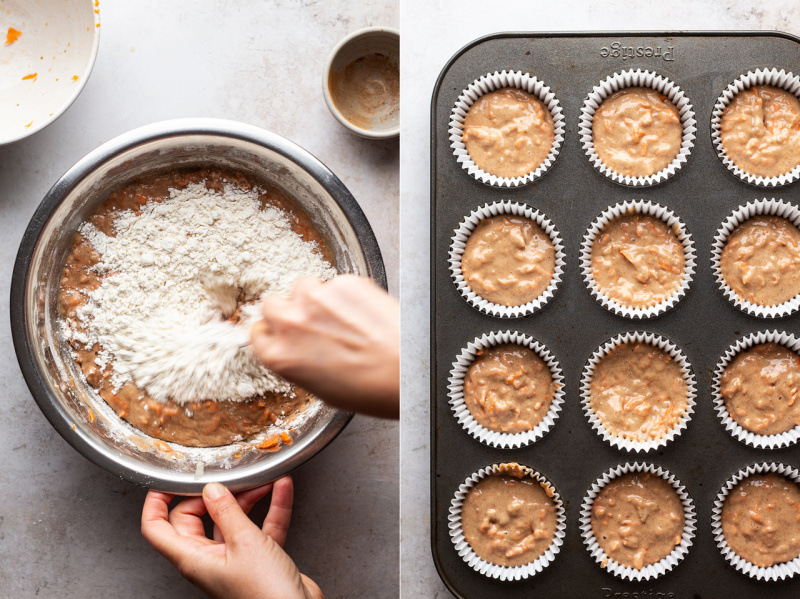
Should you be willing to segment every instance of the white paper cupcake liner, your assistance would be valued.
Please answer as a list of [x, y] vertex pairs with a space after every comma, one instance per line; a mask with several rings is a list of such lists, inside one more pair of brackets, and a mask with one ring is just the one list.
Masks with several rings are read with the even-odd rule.
[[[449, 403], [459, 423], [472, 437], [485, 444], [498, 448], [515, 448], [527, 446], [541, 439], [554, 425], [559, 416], [564, 399], [564, 379], [561, 368], [555, 358], [544, 345], [529, 336], [516, 332], [506, 331], [489, 333], [475, 339], [464, 348], [456, 359], [450, 372], [448, 389]], [[467, 371], [476, 358], [479, 350], [505, 344], [515, 344], [529, 348], [543, 360], [550, 370], [556, 389], [548, 411], [541, 422], [531, 430], [518, 433], [505, 433], [491, 430], [479, 424], [470, 412], [464, 400], [464, 380]]]
[[715, 370], [712, 386], [712, 392], [714, 408], [724, 427], [733, 437], [751, 447], [762, 449], [774, 449], [786, 447], [796, 444], [800, 438], [800, 424], [787, 432], [771, 435], [760, 435], [747, 430], [737, 423], [730, 415], [721, 394], [721, 378], [725, 369], [736, 356], [754, 346], [766, 343], [776, 343], [800, 355], [800, 340], [786, 333], [773, 330], [754, 333], [741, 339], [729, 348], [719, 361]]
[[[629, 332], [614, 337], [598, 348], [593, 354], [584, 368], [581, 381], [581, 399], [584, 413], [595, 431], [612, 446], [625, 451], [647, 452], [664, 446], [681, 434], [691, 419], [694, 410], [696, 395], [696, 385], [695, 378], [688, 360], [680, 349], [670, 341], [656, 334], [643, 332]], [[649, 344], [661, 349], [671, 356], [679, 365], [687, 388], [687, 406], [683, 415], [673, 428], [661, 437], [648, 441], [634, 441], [610, 434], [605, 428], [591, 407], [591, 382], [596, 367], [600, 360], [619, 345], [636, 342]]]
[[[635, 201], [631, 200], [616, 204], [601, 213], [588, 229], [581, 244], [580, 255], [581, 270], [584, 281], [593, 297], [605, 308], [623, 317], [635, 319], [651, 318], [660, 315], [675, 306], [685, 295], [693, 278], [696, 266], [696, 253], [693, 240], [684, 223], [670, 209], [650, 201], [639, 200]], [[594, 279], [591, 258], [592, 246], [598, 234], [612, 221], [618, 217], [638, 213], [652, 216], [661, 220], [671, 228], [684, 248], [685, 267], [680, 287], [670, 296], [657, 304], [649, 307], [635, 307], [626, 306], [604, 294]]]
[[[506, 200], [506, 201], [488, 203], [471, 212], [454, 232], [449, 253], [449, 268], [456, 287], [468, 303], [480, 311], [492, 316], [504, 318], [527, 316], [539, 310], [552, 298], [562, 279], [565, 261], [564, 247], [559, 233], [550, 220], [542, 213], [525, 204]], [[464, 279], [461, 267], [461, 260], [468, 239], [480, 221], [501, 214], [507, 214], [525, 217], [535, 221], [550, 238], [555, 250], [555, 259], [554, 272], [550, 283], [543, 293], [530, 302], [516, 306], [507, 306], [496, 304], [477, 295], [469, 287]]]
[[[655, 579], [670, 571], [684, 559], [693, 543], [696, 531], [696, 514], [693, 501], [680, 481], [668, 471], [650, 464], [642, 463], [627, 463], [608, 471], [596, 480], [588, 491], [583, 502], [579, 520], [581, 533], [585, 545], [590, 554], [600, 566], [619, 578], [632, 581], [643, 581]], [[683, 505], [685, 522], [681, 542], [662, 560], [644, 567], [640, 570], [619, 564], [607, 555], [597, 542], [591, 527], [591, 512], [594, 500], [604, 486], [619, 476], [637, 472], [648, 472], [658, 476], [670, 483], [676, 491]]]
[[725, 151], [722, 145], [721, 134], [721, 118], [724, 111], [738, 93], [757, 85], [770, 85], [787, 91], [800, 98], [800, 77], [784, 71], [773, 69], [758, 69], [749, 72], [729, 84], [719, 97], [712, 112], [711, 123], [711, 134], [712, 142], [719, 158], [728, 170], [741, 180], [753, 185], [764, 187], [775, 187], [789, 184], [797, 180], [800, 176], [800, 164], [788, 173], [775, 177], [762, 177], [747, 173], [734, 164]]
[[[514, 188], [530, 183], [540, 178], [550, 169], [557, 157], [564, 139], [565, 123], [562, 106], [550, 88], [536, 78], [520, 71], [505, 71], [489, 73], [471, 83], [458, 98], [451, 112], [448, 133], [454, 155], [464, 170], [476, 179], [491, 186]], [[471, 106], [483, 95], [507, 87], [518, 88], [535, 96], [547, 107], [551, 114], [554, 126], [554, 140], [549, 154], [539, 167], [524, 176], [510, 178], [493, 175], [479, 168], [471, 158], [462, 139], [464, 119]]]
[[[450, 535], [457, 552], [468, 565], [484, 576], [505, 581], [526, 579], [540, 572], [552, 562], [562, 546], [566, 528], [566, 517], [564, 505], [557, 491], [545, 477], [531, 468], [514, 463], [507, 464], [495, 464], [482, 469], [470, 476], [459, 487], [452, 500], [448, 518]], [[470, 489], [485, 477], [495, 474], [502, 474], [508, 470], [520, 468], [531, 477], [539, 482], [552, 498], [556, 507], [557, 525], [553, 541], [548, 549], [535, 560], [525, 565], [512, 567], [491, 564], [478, 556], [464, 537], [461, 522], [461, 511], [464, 500]]]
[[729, 494], [739, 482], [754, 474], [777, 473], [800, 485], [800, 471], [785, 464], [771, 463], [764, 462], [750, 466], [738, 472], [725, 483], [717, 496], [712, 509], [712, 533], [719, 549], [723, 556], [735, 569], [751, 578], [768, 581], [784, 580], [800, 573], [800, 555], [790, 561], [768, 567], [759, 567], [737, 555], [728, 545], [723, 534], [721, 517], [725, 501]]
[[755, 216], [779, 216], [787, 219], [795, 226], [800, 228], [800, 209], [791, 204], [780, 199], [765, 199], [753, 201], [737, 209], [723, 221], [714, 238], [711, 250], [711, 261], [712, 271], [720, 289], [725, 297], [740, 310], [757, 317], [766, 318], [780, 318], [795, 313], [800, 307], [800, 294], [785, 302], [774, 306], [761, 306], [744, 299], [738, 295], [727, 285], [722, 274], [721, 263], [721, 255], [728, 238], [735, 228]]
[[[643, 187], [657, 185], [672, 177], [686, 162], [694, 146], [696, 135], [696, 120], [692, 105], [685, 93], [674, 83], [668, 79], [653, 72], [638, 69], [618, 72], [608, 77], [593, 88], [586, 99], [581, 110], [579, 129], [580, 140], [585, 153], [596, 170], [616, 183], [632, 187]], [[662, 170], [647, 177], [636, 177], [620, 175], [604, 165], [597, 154], [594, 147], [592, 126], [595, 113], [604, 100], [617, 91], [631, 87], [642, 87], [651, 88], [658, 91], [668, 98], [677, 108], [683, 127], [682, 146], [673, 161]]]

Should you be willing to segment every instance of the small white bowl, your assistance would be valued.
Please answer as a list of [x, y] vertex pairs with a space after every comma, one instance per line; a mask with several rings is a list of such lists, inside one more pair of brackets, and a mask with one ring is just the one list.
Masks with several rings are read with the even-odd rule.
[[332, 73], [340, 73], [350, 64], [359, 59], [372, 54], [381, 54], [399, 64], [399, 30], [387, 27], [369, 27], [354, 32], [340, 41], [330, 53], [323, 72], [323, 92], [326, 103], [333, 116], [347, 129], [360, 136], [372, 139], [387, 139], [399, 136], [399, 107], [387, 117], [371, 122], [369, 127], [363, 127], [353, 123], [343, 116], [333, 100], [330, 87]]
[[[92, 70], [99, 46], [99, 10], [97, 0], [5, 0], [2, 5], [4, 13], [0, 33], [0, 145], [12, 143], [39, 131], [51, 123], [67, 110], [81, 92]], [[10, 26], [21, 33], [17, 40], [5, 45]]]

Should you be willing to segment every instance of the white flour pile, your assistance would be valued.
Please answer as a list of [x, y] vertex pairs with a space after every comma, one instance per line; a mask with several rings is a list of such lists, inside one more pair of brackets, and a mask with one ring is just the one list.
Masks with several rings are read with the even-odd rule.
[[249, 325], [259, 318], [257, 305], [244, 309], [244, 318], [238, 326], [225, 321], [233, 312], [240, 296], [253, 299], [266, 294], [289, 294], [296, 279], [309, 274], [327, 280], [337, 272], [315, 252], [315, 246], [294, 233], [285, 212], [269, 206], [262, 211], [256, 188], [246, 191], [227, 184], [221, 193], [209, 190], [201, 183], [170, 190], [170, 199], [146, 204], [138, 215], [131, 211], [120, 212], [115, 221], [116, 237], [107, 236], [87, 222], [79, 230], [103, 258], [94, 268], [105, 276], [100, 287], [88, 295], [88, 304], [77, 312], [78, 320], [90, 333], [79, 332], [77, 322], [66, 320], [65, 333], [88, 349], [98, 342], [103, 348], [96, 362], [102, 367], [113, 361], [112, 385], [117, 388], [133, 380], [156, 399], [183, 402], [207, 399], [241, 401], [266, 392], [288, 392], [289, 384], [259, 364], [248, 347], [244, 347], [249, 338]]

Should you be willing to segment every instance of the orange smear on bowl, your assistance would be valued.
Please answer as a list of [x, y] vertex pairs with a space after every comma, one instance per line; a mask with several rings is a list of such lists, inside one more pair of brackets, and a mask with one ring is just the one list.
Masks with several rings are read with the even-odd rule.
[[38, 73], [32, 73], [22, 77], [22, 81], [23, 80], [35, 79], [37, 77]]
[[22, 32], [13, 28], [14, 27], [8, 27], [7, 37], [4, 45], [8, 45], [16, 41], [20, 36]]
[[78, 81], [79, 77], [78, 75], [74, 75], [72, 78], [73, 81]]

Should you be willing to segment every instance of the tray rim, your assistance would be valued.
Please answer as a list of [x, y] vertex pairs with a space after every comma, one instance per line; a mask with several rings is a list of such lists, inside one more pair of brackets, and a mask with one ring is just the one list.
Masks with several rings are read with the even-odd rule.
[[[430, 110], [430, 165], [432, 174], [436, 165], [436, 149], [438, 134], [434, 127], [436, 120], [436, 106], [445, 76], [457, 60], [470, 49], [485, 42], [500, 39], [533, 38], [543, 39], [550, 38], [575, 38], [650, 37], [771, 37], [785, 39], [800, 46], [800, 36], [777, 30], [647, 30], [630, 31], [614, 30], [596, 31], [561, 31], [547, 32], [501, 31], [479, 37], [469, 42], [454, 53], [445, 64], [437, 78], [432, 91]], [[433, 374], [436, 369], [436, 343], [434, 333], [436, 328], [435, 295], [431, 293], [429, 306], [431, 331], [430, 336], [430, 354], [431, 366], [429, 406], [430, 410], [430, 500], [430, 515], [431, 529], [429, 542], [436, 572], [451, 594], [459, 599], [470, 599], [456, 591], [442, 567], [437, 549], [438, 536], [436, 522], [435, 496], [434, 453], [433, 449], [436, 439], [437, 414], [435, 409], [436, 379]], [[430, 177], [430, 234], [431, 244], [436, 238], [436, 213], [434, 209], [434, 201], [436, 185], [435, 177]], [[429, 290], [433, 290], [436, 279], [436, 260], [432, 251], [430, 259]]]

